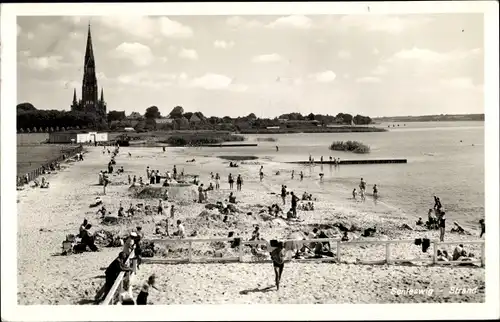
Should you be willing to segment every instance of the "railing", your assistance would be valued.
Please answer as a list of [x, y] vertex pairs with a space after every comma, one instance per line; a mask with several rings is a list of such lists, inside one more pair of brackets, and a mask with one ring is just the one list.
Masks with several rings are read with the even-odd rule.
[[137, 260], [134, 256], [134, 249], [132, 249], [124, 265], [130, 265], [133, 271], [130, 273], [123, 271], [119, 274], [113, 285], [109, 291], [101, 305], [112, 305], [116, 303], [118, 295], [123, 291], [123, 280], [127, 274], [136, 274], [137, 264]]
[[[77, 147], [70, 149], [66, 149], [61, 151], [61, 155], [58, 157], [48, 161], [44, 164], [36, 169], [31, 171], [27, 173], [28, 179], [27, 181], [30, 182], [38, 177], [43, 174], [43, 170], [50, 168], [50, 165], [55, 162], [59, 162], [63, 160], [63, 155], [65, 155], [69, 158], [74, 155], [81, 152], [83, 150], [83, 146], [81, 145]], [[17, 176], [17, 186], [21, 186], [25, 184], [26, 174], [22, 174], [24, 175]]]
[[[411, 259], [391, 258], [391, 245], [396, 244], [414, 243], [416, 239], [398, 240], [370, 240], [363, 241], [359, 240], [343, 242], [339, 239], [331, 238], [324, 238], [322, 239], [298, 240], [285, 240], [284, 242], [292, 242], [298, 246], [305, 244], [321, 242], [329, 242], [336, 243], [336, 256], [327, 258], [294, 259], [293, 261], [302, 262], [308, 262], [312, 261], [321, 262], [334, 262], [341, 263], [341, 250], [345, 247], [352, 247], [360, 245], [385, 245], [385, 259], [372, 261], [360, 261], [359, 264], [380, 264], [384, 263], [389, 264], [407, 262], [428, 262], [436, 265], [466, 263], [480, 263], [484, 268], [485, 260], [485, 245], [484, 240], [472, 241], [464, 241], [442, 242], [435, 240], [431, 241], [433, 248], [433, 253], [432, 258], [417, 258]], [[150, 241], [156, 243], [177, 244], [184, 243], [188, 243], [188, 258], [154, 259], [143, 259], [143, 263], [156, 263], [160, 264], [181, 263], [234, 262], [244, 262], [243, 246], [248, 245], [264, 245], [270, 250], [270, 242], [263, 240], [245, 241], [241, 239], [239, 249], [239, 257], [216, 258], [193, 258], [192, 253], [193, 243], [222, 242], [234, 242], [236, 238], [206, 239], [154, 239]], [[438, 261], [437, 250], [442, 245], [454, 245], [459, 244], [481, 244], [481, 254], [480, 259], [472, 259], [468, 261]], [[254, 263], [271, 262], [271, 260], [264, 260], [262, 261], [251, 261]]]

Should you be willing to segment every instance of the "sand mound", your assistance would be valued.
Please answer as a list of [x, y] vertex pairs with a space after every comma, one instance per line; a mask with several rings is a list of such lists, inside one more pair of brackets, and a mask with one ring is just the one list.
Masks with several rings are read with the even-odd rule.
[[131, 191], [135, 198], [144, 199], [163, 199], [166, 195], [167, 190], [169, 198], [170, 199], [189, 201], [196, 199], [197, 193], [196, 186], [183, 184], [177, 184], [172, 186], [166, 187], [154, 186], [132, 187], [129, 188], [129, 191]]

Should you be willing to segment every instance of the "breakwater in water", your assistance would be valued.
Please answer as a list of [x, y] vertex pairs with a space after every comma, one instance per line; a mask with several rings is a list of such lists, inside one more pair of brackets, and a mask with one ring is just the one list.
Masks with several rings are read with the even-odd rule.
[[306, 161], [302, 161], [288, 162], [286, 163], [299, 164], [313, 164], [311, 163], [318, 164], [339, 164], [341, 165], [358, 164], [402, 164], [407, 163], [407, 159], [378, 159], [373, 160], [342, 160], [337, 162], [335, 161], [312, 161], [314, 162]]

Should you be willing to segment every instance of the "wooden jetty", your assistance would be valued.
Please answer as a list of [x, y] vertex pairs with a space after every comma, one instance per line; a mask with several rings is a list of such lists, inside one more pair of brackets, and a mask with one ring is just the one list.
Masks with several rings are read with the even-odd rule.
[[[338, 164], [342, 165], [363, 164], [405, 164], [407, 163], [407, 159], [375, 159], [373, 160], [342, 160], [338, 162]], [[312, 163], [317, 164], [322, 164], [333, 165], [337, 163], [335, 161], [329, 161], [324, 160], [323, 162], [314, 160], [316, 161], [312, 162], [308, 161], [302, 161], [288, 162], [286, 163], [301, 164], [308, 164]]]
[[204, 147], [253, 147], [258, 146], [258, 144], [250, 143], [242, 143], [238, 144], [211, 144], [201, 145]]

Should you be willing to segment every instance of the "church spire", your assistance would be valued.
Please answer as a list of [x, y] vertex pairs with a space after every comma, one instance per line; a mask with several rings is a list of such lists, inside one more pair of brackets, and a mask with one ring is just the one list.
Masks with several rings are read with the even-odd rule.
[[89, 67], [95, 67], [94, 65], [95, 63], [93, 51], [92, 40], [90, 24], [90, 22], [89, 21], [88, 28], [88, 32], [86, 48], [85, 55], [85, 60], [84, 65], [85, 65]]
[[74, 89], [73, 101], [73, 105], [74, 103], [76, 106], [77, 102], [76, 89]]
[[103, 89], [102, 87], [101, 90], [101, 99], [100, 97], [101, 102], [104, 102]]

